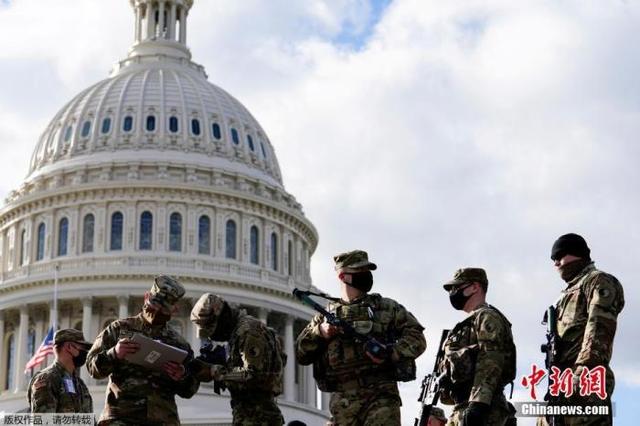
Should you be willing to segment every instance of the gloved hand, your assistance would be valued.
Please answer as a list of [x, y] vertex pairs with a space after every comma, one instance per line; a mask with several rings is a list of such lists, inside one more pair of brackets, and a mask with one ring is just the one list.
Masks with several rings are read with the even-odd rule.
[[472, 400], [464, 411], [463, 416], [463, 426], [483, 426], [486, 424], [490, 408], [491, 407], [487, 404], [473, 401]]

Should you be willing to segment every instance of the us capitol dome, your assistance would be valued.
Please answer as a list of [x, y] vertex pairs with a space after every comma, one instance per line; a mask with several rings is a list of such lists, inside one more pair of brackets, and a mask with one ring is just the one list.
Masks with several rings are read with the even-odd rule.
[[[27, 408], [25, 392], [33, 371], [24, 374], [25, 365], [39, 346], [55, 316], [60, 328], [79, 328], [92, 341], [110, 321], [137, 314], [156, 274], [163, 273], [178, 277], [187, 291], [171, 324], [197, 349], [201, 346], [188, 316], [194, 302], [205, 292], [218, 293], [279, 331], [289, 360], [284, 373], [284, 393], [277, 399], [287, 421], [298, 419], [312, 425], [326, 422], [327, 398], [318, 394], [311, 368], [295, 365], [294, 338], [314, 313], [290, 296], [293, 287], [311, 288], [310, 259], [318, 243], [318, 233], [294, 197], [285, 190], [273, 145], [253, 115], [231, 95], [208, 81], [204, 68], [192, 61], [187, 44], [187, 18], [194, 0], [129, 0], [135, 13], [135, 41], [126, 58], [117, 64], [109, 77], [80, 92], [53, 117], [34, 149], [25, 182], [8, 196], [0, 215], [0, 412], [15, 412]], [[183, 424], [223, 425], [232, 423], [228, 395], [216, 396], [210, 384], [202, 384], [199, 393], [191, 399], [176, 398]], [[103, 408], [106, 382], [91, 379], [84, 368], [82, 374], [93, 395], [95, 413]], [[54, 284], [57, 280], [57, 304], [53, 304]]]

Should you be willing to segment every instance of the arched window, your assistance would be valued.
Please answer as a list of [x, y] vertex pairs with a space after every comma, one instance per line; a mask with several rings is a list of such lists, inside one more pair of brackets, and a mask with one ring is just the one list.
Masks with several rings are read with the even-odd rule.
[[182, 250], [182, 219], [181, 214], [176, 212], [170, 215], [170, 226], [169, 251], [176, 251], [178, 252]]
[[234, 144], [238, 145], [240, 142], [238, 131], [235, 128], [231, 128], [231, 130], [232, 140]]
[[198, 233], [198, 250], [199, 254], [210, 254], [210, 226], [211, 222], [208, 216], [202, 215], [199, 220]]
[[111, 128], [111, 118], [107, 117], [108, 118], [104, 118], [102, 122], [101, 131], [102, 134], [107, 134], [110, 132]]
[[146, 129], [148, 132], [152, 132], [155, 131], [156, 125], [156, 117], [153, 115], [149, 115], [146, 119]]
[[20, 266], [24, 265], [26, 261], [26, 246], [25, 248], [26, 240], [26, 230], [23, 229], [20, 236], [20, 250], [19, 257], [20, 255], [19, 262]]
[[66, 129], [64, 137], [64, 142], [66, 143], [70, 141], [72, 136], [73, 129], [71, 125], [69, 125]]
[[217, 123], [212, 123], [212, 134], [214, 139], [219, 140], [221, 139], [221, 129], [219, 124]]
[[81, 132], [81, 136], [84, 138], [88, 137], [90, 133], [91, 127], [91, 121], [85, 121], [83, 124], [83, 126]]
[[7, 348], [6, 359], [6, 370], [5, 389], [10, 391], [13, 387], [14, 383], [15, 370], [15, 347], [16, 349], [15, 340], [15, 334], [11, 334], [8, 338], [6, 348]]
[[272, 232], [271, 237], [271, 265], [273, 270], [276, 271], [278, 270], [278, 238], [276, 234]]
[[178, 133], [179, 129], [179, 122], [177, 117], [173, 116], [169, 118], [169, 131], [172, 133]]
[[27, 352], [28, 358], [30, 358], [34, 355], [36, 347], [36, 334], [34, 329], [30, 328], [28, 332], [27, 345]]
[[261, 140], [260, 144], [261, 150], [264, 158], [266, 159], [267, 157], [267, 155], [265, 147], [263, 142]]
[[192, 119], [191, 122], [191, 130], [193, 135], [198, 136], [202, 133], [201, 132], [200, 121], [197, 119]]
[[94, 240], [95, 222], [95, 218], [93, 214], [89, 214], [84, 217], [83, 224], [83, 232], [82, 253], [88, 253], [93, 252], [94, 248]]
[[288, 246], [287, 250], [288, 254], [288, 273], [291, 277], [293, 275], [294, 263], [293, 261], [294, 257], [293, 249], [293, 245], [291, 240], [288, 241]]
[[123, 131], [126, 132], [131, 132], [133, 128], [133, 117], [130, 115], [129, 115], [125, 117], [123, 123]]
[[111, 217], [111, 231], [110, 250], [122, 250], [123, 232], [123, 214], [120, 212], [114, 212]]
[[139, 246], [140, 250], [151, 250], [152, 248], [153, 217], [152, 212], [146, 211], [141, 214], [140, 221], [140, 237]]
[[45, 235], [46, 228], [44, 223], [40, 223], [37, 230], [37, 244], [36, 261], [41, 261], [44, 257]]
[[68, 247], [68, 227], [69, 223], [67, 218], [62, 218], [59, 223], [58, 238], [58, 256], [63, 256], [67, 255]]
[[252, 137], [250, 136], [252, 135], [247, 135], [247, 142], [251, 151], [255, 151], [255, 149]]
[[252, 264], [259, 265], [259, 231], [256, 226], [252, 226], [250, 230], [250, 261]]
[[226, 223], [226, 232], [225, 236], [226, 246], [225, 255], [226, 253], [226, 258], [236, 259], [236, 246], [237, 228], [236, 223], [232, 220], [228, 220]]

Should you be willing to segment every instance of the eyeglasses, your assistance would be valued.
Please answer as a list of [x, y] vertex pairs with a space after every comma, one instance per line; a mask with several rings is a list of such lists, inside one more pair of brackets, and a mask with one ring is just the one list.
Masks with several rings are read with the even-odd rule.
[[473, 285], [475, 283], [468, 283], [457, 286], [451, 287], [448, 291], [449, 294], [456, 293], [454, 292], [462, 291], [469, 287]]

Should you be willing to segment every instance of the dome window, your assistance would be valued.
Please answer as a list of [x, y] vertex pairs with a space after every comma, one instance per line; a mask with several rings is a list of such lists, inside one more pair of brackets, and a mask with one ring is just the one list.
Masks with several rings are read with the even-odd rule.
[[204, 215], [199, 218], [198, 237], [198, 254], [210, 254], [210, 236], [211, 234], [210, 229], [211, 225], [211, 221], [209, 217]]
[[235, 128], [231, 128], [231, 133], [232, 139], [234, 144], [239, 145], [240, 142], [238, 133], [236, 129]]
[[250, 261], [252, 264], [259, 265], [259, 233], [258, 229], [255, 225], [250, 228]]
[[81, 132], [81, 136], [84, 138], [88, 137], [90, 133], [91, 129], [91, 121], [85, 121], [83, 124], [83, 126]]
[[191, 129], [192, 133], [194, 136], [198, 136], [201, 134], [200, 121], [197, 119], [192, 119], [191, 122]]
[[67, 143], [71, 140], [73, 128], [70, 124], [66, 129], [64, 136], [64, 142]]
[[170, 217], [170, 227], [169, 250], [175, 252], [180, 252], [182, 249], [182, 217], [180, 213], [173, 213]]
[[153, 217], [152, 213], [148, 211], [144, 211], [140, 217], [140, 235], [139, 246], [140, 250], [151, 250], [152, 248]]
[[59, 223], [58, 242], [58, 256], [66, 256], [68, 251], [68, 233], [69, 223], [67, 218], [62, 218]]
[[44, 256], [45, 240], [45, 235], [46, 227], [44, 223], [40, 223], [37, 230], [37, 242], [36, 261], [38, 261], [43, 260]]
[[131, 132], [133, 128], [133, 117], [129, 115], [124, 118], [123, 127], [123, 131], [126, 132]]
[[101, 132], [103, 134], [107, 134], [110, 132], [111, 128], [111, 118], [107, 117], [108, 118], [103, 119], [102, 123]]
[[274, 271], [278, 271], [278, 238], [275, 232], [271, 234], [271, 239], [270, 243], [271, 247], [271, 266]]
[[123, 214], [120, 212], [116, 212], [112, 214], [111, 221], [111, 233], [110, 250], [116, 251], [118, 250], [122, 250], [123, 230]]
[[212, 126], [212, 134], [214, 138], [214, 139], [219, 140], [221, 139], [221, 129], [219, 124], [217, 123], [213, 123]]
[[231, 259], [236, 259], [236, 242], [237, 228], [236, 224], [233, 220], [229, 220], [226, 222], [225, 237], [226, 246], [225, 249], [225, 254], [226, 258]]
[[93, 214], [89, 214], [84, 218], [83, 225], [83, 236], [82, 249], [83, 253], [89, 253], [93, 252], [94, 248], [94, 240], [95, 222], [95, 218]]
[[177, 117], [173, 116], [169, 118], [169, 131], [172, 133], [178, 133], [179, 129], [179, 122]]
[[247, 142], [251, 150], [251, 151], [255, 151], [255, 147], [251, 135], [247, 135]]
[[146, 119], [146, 131], [149, 132], [154, 132], [156, 128], [156, 117], [153, 115], [148, 115]]
[[267, 155], [265, 147], [263, 142], [261, 140], [260, 144], [261, 150], [264, 158], [266, 159], [267, 157]]

